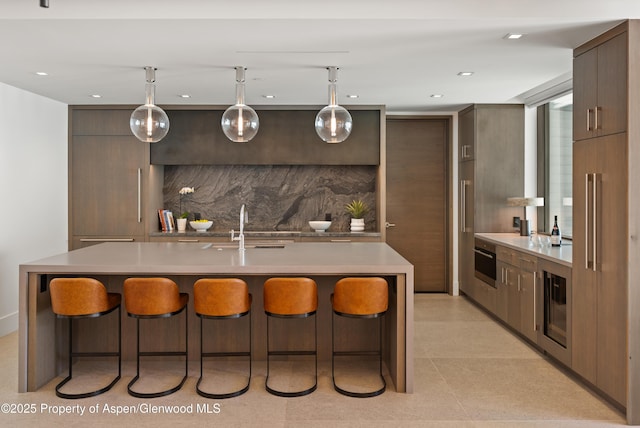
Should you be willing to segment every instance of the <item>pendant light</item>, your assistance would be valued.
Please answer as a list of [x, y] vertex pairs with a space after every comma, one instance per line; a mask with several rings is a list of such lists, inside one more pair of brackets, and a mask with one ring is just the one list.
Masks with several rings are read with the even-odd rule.
[[315, 121], [315, 128], [318, 135], [322, 140], [328, 143], [340, 143], [347, 139], [352, 130], [352, 119], [350, 113], [344, 108], [338, 105], [336, 93], [337, 71], [337, 67], [328, 67], [329, 73], [329, 104], [318, 112]]
[[168, 133], [170, 124], [168, 116], [161, 108], [154, 105], [155, 100], [155, 68], [149, 66], [144, 68], [146, 72], [146, 102], [133, 111], [130, 118], [130, 127], [132, 132], [140, 141], [145, 142], [154, 143], [163, 139]]
[[245, 104], [244, 84], [245, 80], [245, 67], [235, 67], [236, 73], [236, 104], [228, 108], [224, 113], [221, 120], [222, 129], [225, 135], [233, 142], [247, 142], [254, 138], [258, 131], [259, 127], [259, 119], [255, 110]]

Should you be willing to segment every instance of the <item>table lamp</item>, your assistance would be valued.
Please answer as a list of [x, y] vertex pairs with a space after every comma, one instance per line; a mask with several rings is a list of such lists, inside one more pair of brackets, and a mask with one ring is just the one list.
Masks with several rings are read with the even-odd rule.
[[511, 197], [507, 199], [507, 206], [519, 206], [523, 207], [524, 211], [523, 217], [520, 222], [520, 236], [530, 236], [531, 232], [530, 223], [526, 218], [526, 207], [531, 206], [544, 206], [544, 198], [540, 197]]

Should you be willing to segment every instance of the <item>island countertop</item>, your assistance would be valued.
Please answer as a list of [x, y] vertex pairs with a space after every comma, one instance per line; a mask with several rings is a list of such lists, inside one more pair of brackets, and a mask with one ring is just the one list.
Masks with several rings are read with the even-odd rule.
[[358, 242], [350, 243], [289, 243], [285, 245], [267, 245], [256, 247], [249, 247], [243, 252], [237, 249], [238, 243], [218, 244], [204, 243], [123, 243], [109, 242], [53, 256], [21, 265], [21, 271], [54, 273], [135, 274], [171, 273], [177, 274], [271, 274], [275, 272], [282, 274], [314, 274], [327, 275], [358, 271], [363, 274], [372, 273], [380, 274], [404, 272], [413, 272], [413, 266], [387, 244]]
[[[59, 275], [105, 277], [109, 291], [120, 292], [123, 277], [138, 275], [169, 276], [177, 281], [182, 291], [190, 292], [194, 279], [204, 276], [237, 276], [245, 279], [256, 297], [261, 295], [263, 280], [271, 276], [283, 275], [312, 277], [318, 282], [319, 302], [319, 341], [325, 345], [318, 351], [326, 358], [330, 353], [329, 318], [331, 313], [329, 295], [337, 278], [347, 276], [385, 276], [390, 282], [389, 311], [386, 317], [386, 342], [388, 356], [385, 360], [397, 392], [413, 392], [413, 265], [384, 242], [339, 242], [288, 243], [284, 245], [249, 246], [243, 251], [238, 251], [238, 243], [195, 243], [161, 242], [130, 243], [108, 242], [56, 255], [20, 265], [19, 316], [20, 330], [18, 387], [20, 392], [36, 390], [57, 376], [64, 350], [57, 349], [56, 334], [58, 327], [50, 306], [48, 280]], [[259, 308], [259, 299], [255, 299], [254, 342], [258, 361], [262, 360], [263, 337], [264, 313]], [[127, 317], [123, 316], [124, 353], [132, 346]], [[189, 333], [189, 345], [195, 347], [199, 344], [195, 330]], [[190, 360], [195, 352], [190, 351]]]

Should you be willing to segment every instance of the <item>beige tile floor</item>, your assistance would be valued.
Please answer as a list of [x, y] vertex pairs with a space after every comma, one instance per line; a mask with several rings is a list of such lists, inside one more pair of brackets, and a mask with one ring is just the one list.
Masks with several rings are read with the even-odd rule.
[[[199, 367], [194, 363], [190, 369], [190, 377], [181, 391], [170, 396], [151, 400], [140, 400], [127, 395], [126, 386], [136, 368], [128, 362], [124, 367], [123, 379], [109, 392], [100, 396], [81, 400], [63, 400], [56, 397], [53, 390], [57, 379], [34, 393], [17, 394], [17, 332], [0, 338], [0, 404], [8, 404], [10, 410], [18, 410], [24, 405], [35, 404], [35, 412], [31, 414], [5, 413], [6, 405], [0, 414], [0, 427], [126, 427], [205, 426], [226, 427], [428, 427], [475, 428], [498, 427], [559, 427], [563, 428], [620, 426], [624, 424], [624, 417], [463, 298], [443, 295], [415, 295], [415, 394], [401, 394], [389, 390], [379, 397], [362, 399], [344, 397], [332, 390], [330, 365], [320, 364], [318, 390], [307, 397], [285, 399], [273, 396], [264, 391], [264, 367], [255, 364], [251, 389], [243, 396], [225, 400], [207, 400], [194, 393]], [[56, 406], [75, 406], [85, 406], [85, 414], [55, 415]], [[146, 405], [165, 406], [183, 406], [183, 414], [159, 414]], [[140, 405], [147, 413], [114, 415], [108, 411], [118, 406], [125, 408]], [[92, 415], [90, 409], [98, 410]]]

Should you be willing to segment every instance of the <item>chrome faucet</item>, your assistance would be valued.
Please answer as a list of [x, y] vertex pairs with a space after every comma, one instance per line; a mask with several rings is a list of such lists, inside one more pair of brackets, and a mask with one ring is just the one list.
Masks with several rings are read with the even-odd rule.
[[239, 235], [235, 238], [235, 232], [233, 229], [230, 231], [231, 235], [231, 241], [239, 241], [239, 250], [244, 252], [245, 248], [244, 229], [244, 224], [248, 222], [248, 213], [245, 208], [244, 203], [241, 207], [239, 221]]

